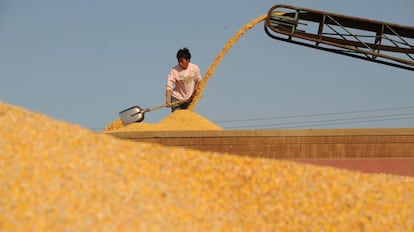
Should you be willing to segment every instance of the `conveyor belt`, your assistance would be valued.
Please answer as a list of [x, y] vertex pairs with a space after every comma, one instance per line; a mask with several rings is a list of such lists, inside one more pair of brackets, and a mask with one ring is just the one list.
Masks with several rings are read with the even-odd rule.
[[269, 11], [265, 23], [265, 31], [271, 38], [279, 40], [335, 53], [409, 70], [414, 71], [414, 27], [349, 16], [286, 5], [275, 5]]

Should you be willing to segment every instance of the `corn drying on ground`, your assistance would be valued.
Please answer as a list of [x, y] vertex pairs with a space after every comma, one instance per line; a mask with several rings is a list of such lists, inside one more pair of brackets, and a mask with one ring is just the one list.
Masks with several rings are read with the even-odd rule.
[[196, 113], [192, 111], [188, 110], [176, 110], [157, 123], [153, 124], [143, 122], [137, 123], [133, 123], [123, 127], [122, 121], [119, 119], [112, 122], [104, 128], [104, 132], [110, 132], [133, 131], [154, 131], [177, 130], [222, 130], [222, 128]]
[[289, 162], [164, 147], [155, 144], [139, 143], [117, 139], [105, 134], [100, 134], [17, 107], [0, 102], [0, 231], [296, 231], [414, 231], [414, 178], [377, 174], [365, 174], [325, 167], [320, 167]]

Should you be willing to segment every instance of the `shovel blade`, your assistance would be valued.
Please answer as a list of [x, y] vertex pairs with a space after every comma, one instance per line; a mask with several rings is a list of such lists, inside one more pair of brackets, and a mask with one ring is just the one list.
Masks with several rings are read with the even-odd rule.
[[144, 120], [144, 111], [138, 106], [133, 106], [131, 107], [126, 109], [118, 113], [121, 119], [124, 126], [128, 125], [132, 123], [140, 122]]

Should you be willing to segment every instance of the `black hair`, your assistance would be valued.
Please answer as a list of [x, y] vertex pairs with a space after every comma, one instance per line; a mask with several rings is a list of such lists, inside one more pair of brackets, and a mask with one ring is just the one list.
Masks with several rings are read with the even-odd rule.
[[191, 58], [191, 54], [188, 48], [186, 47], [183, 48], [179, 50], [178, 51], [176, 56], [177, 58], [177, 60], [179, 60], [183, 58], [187, 60], [190, 60]]

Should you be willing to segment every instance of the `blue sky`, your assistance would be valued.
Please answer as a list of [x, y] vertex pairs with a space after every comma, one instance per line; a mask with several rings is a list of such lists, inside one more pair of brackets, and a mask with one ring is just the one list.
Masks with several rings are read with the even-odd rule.
[[[90, 129], [99, 131], [112, 121], [118, 119], [118, 112], [135, 104], [145, 108], [163, 104], [165, 97], [165, 83], [168, 71], [176, 63], [175, 54], [178, 49], [187, 46], [192, 52], [192, 62], [198, 64], [203, 74], [228, 40], [244, 25], [260, 15], [265, 15], [274, 4], [285, 4], [405, 25], [414, 26], [414, 2], [410, 0], [397, 0], [333, 1], [329, 0], [263, 1], [244, 0], [234, 1], [211, 0], [207, 1], [178, 0], [174, 1], [96, 0], [75, 0], [67, 1], [45, 0], [1, 0], [0, 8], [0, 101], [15, 105]], [[274, 40], [267, 36], [261, 23], [247, 32], [226, 55], [209, 81], [197, 106], [195, 112], [227, 129], [314, 128], [341, 128], [414, 127], [414, 72], [373, 63]], [[165, 108], [146, 113], [145, 122], [156, 123], [170, 113], [170, 109]]]

